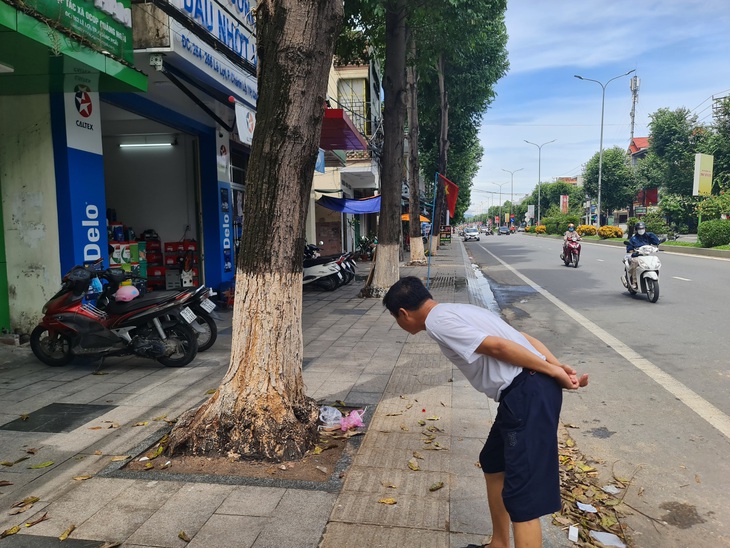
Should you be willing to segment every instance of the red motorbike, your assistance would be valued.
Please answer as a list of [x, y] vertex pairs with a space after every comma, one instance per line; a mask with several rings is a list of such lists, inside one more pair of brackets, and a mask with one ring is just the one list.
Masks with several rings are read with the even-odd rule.
[[575, 239], [570, 239], [565, 241], [561, 258], [564, 262], [565, 266], [571, 266], [571, 263], [577, 269], [580, 257], [581, 247], [579, 240]]
[[[196, 314], [185, 305], [192, 298], [193, 292], [179, 292], [172, 294], [168, 292], [152, 293], [138, 297], [128, 302], [117, 302], [108, 296], [128, 275], [120, 269], [108, 269], [102, 272], [96, 272], [82, 266], [75, 266], [63, 277], [61, 289], [43, 307], [44, 317], [31, 334], [30, 343], [32, 351], [40, 361], [51, 366], [67, 365], [75, 356], [100, 357], [101, 363], [106, 356], [136, 355], [156, 360], [166, 366], [179, 367], [189, 364], [196, 356], [198, 349], [197, 333], [189, 325], [196, 320]], [[103, 310], [88, 301], [90, 283], [95, 276], [107, 282], [99, 299], [106, 302]]]

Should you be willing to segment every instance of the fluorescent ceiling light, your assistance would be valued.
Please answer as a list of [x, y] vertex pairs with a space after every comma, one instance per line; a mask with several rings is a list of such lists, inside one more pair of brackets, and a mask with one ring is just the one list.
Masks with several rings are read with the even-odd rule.
[[177, 143], [171, 142], [167, 142], [165, 143], [120, 143], [119, 146], [121, 148], [139, 148], [168, 147], [172, 146]]
[[15, 68], [10, 65], [4, 63], [0, 63], [0, 74], [14, 73], [14, 69]]

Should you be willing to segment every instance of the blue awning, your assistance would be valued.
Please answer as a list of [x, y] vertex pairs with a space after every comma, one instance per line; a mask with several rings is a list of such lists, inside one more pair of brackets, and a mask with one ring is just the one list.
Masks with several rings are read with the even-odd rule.
[[335, 198], [327, 196], [323, 196], [315, 202], [326, 208], [336, 211], [353, 214], [360, 214], [379, 213], [380, 210], [381, 196], [376, 196], [357, 200], [353, 199]]

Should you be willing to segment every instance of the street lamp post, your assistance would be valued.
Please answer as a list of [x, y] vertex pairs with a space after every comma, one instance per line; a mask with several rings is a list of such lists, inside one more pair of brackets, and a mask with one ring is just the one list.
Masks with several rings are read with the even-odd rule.
[[501, 169], [504, 171], [510, 173], [511, 177], [511, 194], [510, 213], [510, 220], [511, 220], [513, 204], [514, 199], [513, 184], [513, 179], [514, 173], [524, 169], [525, 168], [519, 168], [519, 169], [512, 171], [504, 169]]
[[525, 140], [526, 143], [536, 146], [538, 149], [538, 194], [537, 217], [537, 224], [540, 225], [541, 213], [540, 205], [541, 201], [541, 150], [542, 146], [552, 143], [556, 141], [555, 139], [539, 145], [535, 143]]
[[500, 225], [501, 227], [501, 223], [504, 221], [503, 214], [503, 204], [501, 196], [502, 191], [501, 190], [502, 186], [509, 183], [505, 182], [505, 183], [498, 184], [500, 183], [491, 183], [499, 187], [499, 196], [500, 218]]
[[594, 82], [600, 85], [602, 89], [602, 101], [601, 118], [600, 133], [599, 156], [598, 191], [597, 192], [597, 207], [596, 228], [600, 228], [601, 202], [602, 161], [603, 151], [603, 135], [604, 121], [605, 99], [605, 91], [608, 84], [612, 81], [635, 72], [635, 68], [625, 73], [610, 79], [604, 84], [597, 80], [583, 77], [579, 75], [575, 75], [573, 76], [581, 80]]

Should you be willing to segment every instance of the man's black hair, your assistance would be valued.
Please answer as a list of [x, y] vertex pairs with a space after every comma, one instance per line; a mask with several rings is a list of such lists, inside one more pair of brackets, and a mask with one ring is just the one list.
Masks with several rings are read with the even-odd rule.
[[428, 291], [419, 278], [412, 276], [407, 276], [392, 285], [386, 294], [383, 299], [383, 304], [391, 314], [397, 315], [400, 308], [410, 311], [417, 310], [426, 301], [433, 298], [430, 292]]

